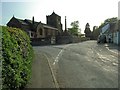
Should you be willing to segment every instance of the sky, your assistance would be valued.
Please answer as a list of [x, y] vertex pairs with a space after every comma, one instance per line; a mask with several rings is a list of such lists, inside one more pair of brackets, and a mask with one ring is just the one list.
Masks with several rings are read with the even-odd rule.
[[79, 29], [80, 27], [82, 34], [84, 31], [86, 23], [88, 23], [90, 24], [90, 28], [92, 31], [94, 25], [95, 26], [99, 26], [105, 19], [114, 17], [118, 17], [118, 4], [119, 0], [1, 0], [0, 7], [2, 7], [1, 11], [0, 9], [1, 15], [0, 13], [0, 18], [2, 18], [2, 22], [1, 23], [2, 25], [6, 25], [8, 21], [12, 18], [13, 14], [16, 18], [23, 19], [28, 19], [32, 20], [33, 15], [36, 22], [37, 21], [41, 21], [42, 23], [46, 23], [46, 15], [48, 15], [52, 14], [53, 11], [57, 14], [61, 16], [61, 21], [63, 25], [63, 31], [64, 29], [65, 15], [67, 18], [67, 28], [68, 28], [72, 27], [70, 26], [71, 22], [76, 21], [78, 20], [79, 22]]

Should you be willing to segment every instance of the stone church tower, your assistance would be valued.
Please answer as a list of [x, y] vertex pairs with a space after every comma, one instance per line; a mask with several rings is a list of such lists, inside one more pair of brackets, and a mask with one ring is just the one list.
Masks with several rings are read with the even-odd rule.
[[50, 15], [46, 16], [47, 24], [48, 25], [49, 25], [58, 29], [60, 35], [63, 31], [62, 28], [61, 19], [62, 18], [58, 15], [53, 11], [54, 12]]

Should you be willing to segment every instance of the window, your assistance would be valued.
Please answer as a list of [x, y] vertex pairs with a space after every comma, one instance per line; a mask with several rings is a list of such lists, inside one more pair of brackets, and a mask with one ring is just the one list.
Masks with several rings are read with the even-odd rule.
[[115, 33], [115, 37], [117, 37], [117, 33]]
[[29, 34], [30, 38], [33, 38], [34, 37], [34, 33], [30, 31], [29, 30]]
[[45, 29], [45, 34], [47, 37], [48, 33], [48, 29]]
[[33, 37], [33, 33], [31, 31], [31, 37]]
[[43, 32], [43, 31], [40, 27], [39, 32], [41, 36]]

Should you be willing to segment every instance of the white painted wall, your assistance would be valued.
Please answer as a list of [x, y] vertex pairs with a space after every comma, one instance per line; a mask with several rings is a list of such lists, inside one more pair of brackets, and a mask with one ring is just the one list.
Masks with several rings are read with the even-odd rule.
[[118, 32], [114, 32], [113, 38], [113, 42], [114, 44], [118, 44], [119, 33]]

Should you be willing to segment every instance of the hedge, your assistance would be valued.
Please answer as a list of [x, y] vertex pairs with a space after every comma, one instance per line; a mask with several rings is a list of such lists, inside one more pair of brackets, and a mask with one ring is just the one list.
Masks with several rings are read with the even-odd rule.
[[10, 27], [2, 26], [2, 58], [3, 56], [2, 63], [2, 88], [5, 89], [9, 90], [18, 89], [25, 87], [25, 86], [30, 78], [31, 76], [31, 66], [33, 58], [33, 54], [34, 55], [32, 46], [30, 44], [30, 40], [27, 34], [23, 31], [21, 29], [15, 28]]

